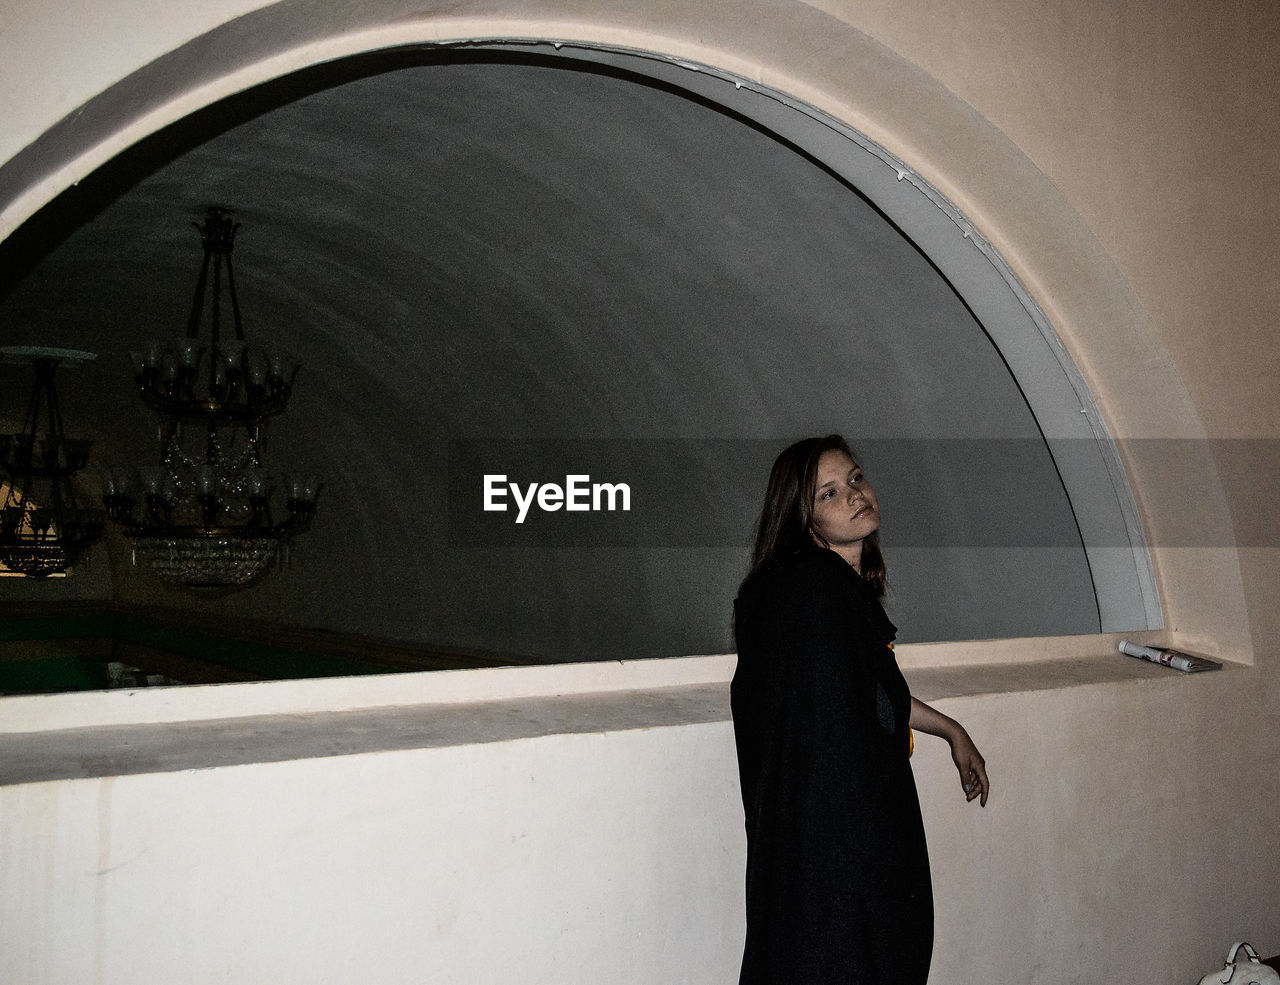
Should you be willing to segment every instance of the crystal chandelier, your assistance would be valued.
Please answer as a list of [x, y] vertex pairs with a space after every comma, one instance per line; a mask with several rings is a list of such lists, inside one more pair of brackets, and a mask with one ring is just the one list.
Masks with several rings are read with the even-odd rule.
[[[273, 496], [273, 482], [261, 465], [265, 420], [286, 410], [298, 366], [286, 367], [279, 355], [247, 348], [230, 256], [238, 227], [227, 209], [213, 207], [199, 228], [204, 253], [185, 338], [152, 342], [144, 353], [132, 353], [138, 393], [159, 417], [160, 465], [135, 471], [104, 474], [104, 500], [110, 517], [132, 539], [134, 564], [140, 561], [166, 581], [192, 588], [232, 588], [250, 584], [286, 553], [292, 538], [310, 527], [319, 485], [315, 479], [284, 479], [280, 493]], [[234, 338], [223, 338], [221, 321], [224, 278], [232, 315]], [[210, 296], [210, 334], [207, 347], [200, 338], [207, 292]], [[285, 508], [272, 510], [273, 497]]]
[[66, 437], [53, 376], [60, 363], [74, 364], [96, 358], [93, 353], [51, 348], [7, 347], [0, 351], [6, 357], [33, 361], [36, 380], [21, 433], [0, 435], [0, 467], [7, 479], [7, 491], [0, 509], [0, 560], [8, 569], [35, 579], [65, 572], [102, 533], [105, 517], [101, 510], [81, 507], [77, 501], [72, 479], [88, 462], [91, 440]]

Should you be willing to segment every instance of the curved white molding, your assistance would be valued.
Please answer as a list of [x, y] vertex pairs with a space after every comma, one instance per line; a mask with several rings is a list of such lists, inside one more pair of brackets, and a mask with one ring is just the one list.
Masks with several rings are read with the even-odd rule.
[[866, 135], [819, 110], [766, 84], [708, 65], [652, 53], [565, 42], [502, 42], [482, 46], [507, 49], [520, 47], [627, 69], [697, 94], [749, 118], [808, 153], [863, 193], [924, 252], [969, 306], [1008, 365], [1047, 440], [1076, 516], [1094, 582], [1103, 632], [1159, 628], [1164, 624], [1152, 564], [1136, 503], [1112, 437], [1088, 385], [1043, 312], [998, 251], [951, 201], [905, 162]]

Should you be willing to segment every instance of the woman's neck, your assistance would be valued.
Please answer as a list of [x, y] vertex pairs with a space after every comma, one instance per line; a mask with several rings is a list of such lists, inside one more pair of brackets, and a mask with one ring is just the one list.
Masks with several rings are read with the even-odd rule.
[[842, 545], [824, 545], [829, 549], [836, 553], [850, 565], [854, 571], [861, 575], [862, 541], [860, 540], [855, 543]]

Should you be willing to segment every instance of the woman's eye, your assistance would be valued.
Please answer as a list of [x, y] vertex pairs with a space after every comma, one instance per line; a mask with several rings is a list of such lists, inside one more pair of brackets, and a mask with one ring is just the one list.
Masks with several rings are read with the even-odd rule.
[[821, 493], [820, 499], [824, 500], [832, 498], [835, 494], [835, 490], [829, 489]]

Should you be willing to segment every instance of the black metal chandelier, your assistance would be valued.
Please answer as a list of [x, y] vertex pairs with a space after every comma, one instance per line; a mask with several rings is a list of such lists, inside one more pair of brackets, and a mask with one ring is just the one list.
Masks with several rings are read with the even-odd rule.
[[[131, 353], [139, 396], [159, 417], [160, 464], [135, 471], [105, 473], [103, 499], [110, 517], [132, 541], [133, 558], [169, 582], [192, 588], [233, 588], [251, 583], [286, 552], [294, 536], [307, 530], [313, 518], [319, 483], [311, 478], [284, 479], [279, 492], [261, 464], [265, 421], [286, 410], [298, 366], [287, 367], [279, 354], [252, 350], [246, 344], [231, 259], [237, 225], [226, 208], [212, 207], [199, 229], [204, 253], [185, 337], [151, 343], [144, 353]], [[224, 280], [232, 315], [234, 338], [223, 338], [221, 315]], [[210, 333], [207, 346], [200, 337], [207, 294], [210, 298]], [[285, 508], [272, 509], [273, 498]]]
[[31, 360], [35, 371], [35, 382], [21, 433], [0, 434], [0, 469], [6, 477], [7, 492], [0, 507], [0, 560], [9, 570], [37, 579], [66, 572], [102, 534], [105, 518], [103, 510], [79, 506], [72, 478], [87, 465], [92, 441], [66, 437], [54, 379], [59, 364], [74, 364], [96, 358], [93, 353], [51, 348], [7, 347], [0, 351], [7, 359]]

